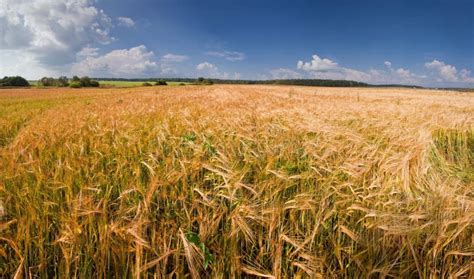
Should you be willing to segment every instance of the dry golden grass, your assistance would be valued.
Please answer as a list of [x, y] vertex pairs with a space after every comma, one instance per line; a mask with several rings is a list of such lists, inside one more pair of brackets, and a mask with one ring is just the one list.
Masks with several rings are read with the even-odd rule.
[[297, 278], [367, 277], [442, 278], [473, 277], [474, 237], [474, 95], [465, 93], [402, 89], [288, 87], [284, 86], [219, 86], [112, 89], [39, 89], [0, 90], [0, 277], [63, 278], [138, 277], [242, 277]]

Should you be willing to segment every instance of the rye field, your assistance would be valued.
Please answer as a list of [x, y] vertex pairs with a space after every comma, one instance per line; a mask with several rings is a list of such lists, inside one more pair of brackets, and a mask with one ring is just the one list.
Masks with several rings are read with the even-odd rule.
[[233, 85], [81, 89], [6, 89], [0, 91], [0, 278], [474, 278], [474, 97], [473, 93], [391, 88], [333, 88]]

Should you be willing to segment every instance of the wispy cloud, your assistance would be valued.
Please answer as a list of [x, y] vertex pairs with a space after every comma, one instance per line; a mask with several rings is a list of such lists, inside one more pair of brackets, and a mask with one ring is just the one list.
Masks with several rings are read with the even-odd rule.
[[304, 76], [300, 73], [290, 69], [284, 68], [279, 68], [271, 70], [270, 71], [270, 78], [273, 79], [298, 79], [303, 77]]
[[245, 59], [246, 57], [244, 53], [235, 51], [213, 51], [205, 53], [208, 54], [206, 55], [217, 57], [226, 59], [226, 60], [234, 62], [235, 61], [241, 61]]
[[183, 62], [189, 59], [189, 57], [185, 55], [180, 55], [168, 53], [162, 57], [162, 61], [164, 62], [171, 63], [176, 63]]

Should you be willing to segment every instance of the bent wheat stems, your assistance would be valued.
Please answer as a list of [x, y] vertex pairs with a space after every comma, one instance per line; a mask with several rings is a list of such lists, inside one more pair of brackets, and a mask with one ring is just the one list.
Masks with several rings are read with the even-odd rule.
[[316, 278], [351, 277], [451, 278], [473, 276], [474, 170], [474, 95], [415, 89], [317, 88], [270, 86], [230, 86], [220, 85], [152, 88], [101, 89], [1, 90], [0, 96], [0, 277], [78, 278], [215, 277]]

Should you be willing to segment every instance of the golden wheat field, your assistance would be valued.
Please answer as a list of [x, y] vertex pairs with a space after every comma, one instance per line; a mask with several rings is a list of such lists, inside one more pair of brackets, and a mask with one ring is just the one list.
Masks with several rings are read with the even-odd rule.
[[5, 89], [0, 92], [0, 277], [7, 278], [390, 278], [474, 278], [474, 97], [472, 93], [390, 88], [326, 88], [281, 86], [215, 85], [153, 88], [97, 89]]

